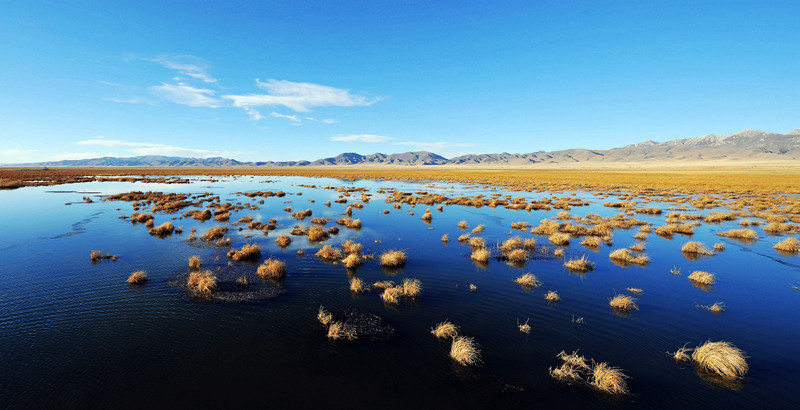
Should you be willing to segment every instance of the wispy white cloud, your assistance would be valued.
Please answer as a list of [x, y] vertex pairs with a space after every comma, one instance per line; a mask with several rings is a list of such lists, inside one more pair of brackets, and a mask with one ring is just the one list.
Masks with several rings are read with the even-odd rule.
[[157, 63], [166, 68], [179, 71], [182, 74], [202, 81], [206, 83], [215, 83], [219, 81], [208, 73], [208, 63], [201, 58], [189, 55], [160, 55], [152, 58], [147, 58], [147, 60]]
[[196, 107], [204, 107], [215, 108], [220, 106], [221, 102], [213, 96], [217, 93], [214, 90], [205, 88], [198, 88], [181, 83], [173, 84], [162, 83], [162, 85], [150, 87], [151, 91], [160, 96], [174, 103]]
[[244, 109], [246, 113], [250, 116], [252, 120], [257, 121], [261, 120], [261, 119], [265, 118], [259, 111], [253, 108], [249, 107], [248, 107]]
[[355, 142], [374, 143], [385, 142], [389, 141], [393, 139], [392, 137], [377, 135], [367, 134], [354, 134], [352, 135], [335, 135], [329, 138], [331, 141], [346, 142]]
[[29, 154], [33, 154], [39, 151], [36, 149], [9, 148], [0, 150], [0, 163], [17, 163], [26, 161], [30, 158]]
[[471, 147], [476, 146], [479, 144], [469, 143], [462, 143], [440, 142], [429, 142], [407, 141], [394, 142], [395, 145], [404, 145], [411, 146], [430, 151], [442, 150], [445, 149], [459, 147]]
[[140, 142], [132, 142], [120, 140], [108, 139], [101, 137], [74, 142], [75, 145], [90, 146], [98, 146], [120, 148], [138, 155], [155, 155], [176, 156], [199, 157], [228, 156], [236, 153], [232, 152], [180, 147], [163, 144]]
[[142, 104], [155, 105], [155, 102], [150, 98], [144, 95], [141, 87], [129, 85], [127, 85], [101, 80], [99, 83], [111, 88], [117, 96], [104, 98], [105, 100], [119, 103]]
[[327, 124], [334, 124], [339, 122], [339, 120], [331, 118], [327, 119], [320, 120], [324, 123]]
[[[273, 117], [286, 119], [293, 122], [298, 124], [302, 122], [300, 118], [296, 115], [286, 115], [275, 112], [271, 112], [273, 113], [269, 114]], [[313, 118], [310, 119], [313, 121]], [[305, 119], [309, 119], [308, 117]]]
[[361, 95], [353, 94], [348, 90], [318, 84], [293, 82], [285, 80], [270, 79], [264, 82], [256, 79], [256, 85], [268, 94], [227, 95], [222, 98], [231, 100], [234, 106], [242, 108], [261, 106], [283, 106], [298, 112], [307, 112], [314, 107], [335, 106], [339, 107], [368, 106], [377, 102], [380, 98], [370, 98]]

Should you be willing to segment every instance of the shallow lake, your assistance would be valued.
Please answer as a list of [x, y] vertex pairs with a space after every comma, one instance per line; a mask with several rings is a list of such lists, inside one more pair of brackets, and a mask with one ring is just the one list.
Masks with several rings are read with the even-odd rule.
[[[757, 226], [758, 241], [745, 243], [717, 236], [717, 232], [740, 227], [737, 221], [698, 225], [691, 237], [678, 235], [669, 240], [651, 233], [644, 242], [632, 238], [639, 228], [614, 230], [613, 246], [602, 244], [596, 251], [580, 245], [575, 237], [557, 258], [546, 237], [510, 228], [513, 221], [537, 226], [545, 217], [554, 220], [560, 209], [530, 211], [446, 204], [440, 212], [432, 205], [432, 222], [420, 220], [427, 205], [402, 205], [400, 211], [385, 201], [387, 188], [460, 196], [503, 194], [532, 200], [573, 195], [591, 204], [570, 209], [570, 215], [613, 217], [621, 212], [589, 192], [509, 192], [481, 186], [440, 183], [241, 176], [220, 178], [194, 177], [188, 184], [86, 183], [0, 191], [0, 401], [3, 407], [42, 408], [240, 407], [425, 408], [585, 407], [708, 408], [797, 408], [800, 362], [797, 348], [800, 337], [800, 290], [800, 256], [779, 254], [771, 247], [788, 235], [769, 235]], [[105, 201], [106, 196], [131, 191], [154, 191], [219, 195], [221, 203], [250, 203], [252, 208], [233, 211], [229, 223], [180, 217], [187, 208], [174, 213], [155, 212], [155, 225], [170, 221], [183, 232], [161, 237], [151, 236], [145, 226], [119, 217], [134, 212], [130, 201]], [[362, 194], [356, 191], [339, 204], [340, 193], [323, 187], [365, 188], [372, 199], [352, 214], [363, 222], [361, 230], [342, 229], [323, 243], [338, 246], [349, 238], [364, 245], [363, 254], [377, 256], [354, 271], [313, 256], [322, 245], [296, 235], [288, 247], [280, 248], [274, 238], [310, 221], [294, 219], [284, 208], [311, 209], [314, 217], [330, 217], [329, 228]], [[670, 354], [685, 344], [696, 346], [708, 340], [729, 341], [746, 353], [750, 371], [735, 387], [699, 377], [691, 363], [677, 363]], [[608, 362], [628, 375], [629, 394], [613, 398], [582, 383], [569, 384], [550, 378], [549, 369], [561, 365], [557, 353], [575, 351], [598, 362]], [[388, 341], [330, 340], [316, 316], [320, 306], [335, 313], [352, 306], [379, 316], [396, 330]], [[470, 247], [455, 240], [481, 223], [489, 248], [511, 237], [536, 238], [538, 249], [527, 263], [515, 265], [493, 257], [485, 267], [472, 263]], [[219, 289], [236, 294], [236, 279], [245, 275], [250, 283], [239, 298], [195, 298], [181, 286], [189, 272], [188, 259], [195, 254], [218, 276]], [[431, 327], [448, 319], [480, 345], [482, 365], [463, 367], [449, 358], [450, 342], [432, 337]], [[386, 306], [378, 289], [353, 295], [348, 281], [355, 276], [366, 282], [419, 278], [424, 290], [418, 298]], [[200, 234], [221, 223], [227, 226], [232, 249], [255, 243], [262, 247], [258, 261], [229, 263], [228, 249], [189, 239], [193, 228]], [[619, 266], [608, 259], [609, 251], [642, 243], [650, 260], [645, 266]], [[679, 251], [689, 240], [725, 244], [725, 250], [693, 261]], [[276, 283], [256, 276], [258, 264], [271, 256], [286, 262], [287, 276]], [[635, 296], [639, 309], [624, 315], [610, 308], [609, 299], [631, 287], [645, 291]], [[378, 256], [391, 248], [405, 251], [408, 262], [401, 269], [385, 270], [379, 265]], [[277, 228], [266, 233], [231, 223], [247, 215], [260, 222], [277, 219]], [[695, 269], [716, 273], [716, 284], [704, 289], [693, 285], [686, 277]], [[595, 264], [595, 269], [583, 274], [569, 272], [563, 261], [585, 255]], [[530, 271], [543, 283], [539, 288], [524, 289], [512, 280]], [[126, 284], [129, 274], [146, 270], [149, 281], [136, 287]], [[90, 251], [97, 249], [118, 256], [118, 260], [89, 261]], [[246, 197], [240, 192], [285, 191], [284, 197]], [[654, 226], [664, 225], [664, 215], [634, 215]], [[725, 310], [717, 314], [696, 306], [724, 302]], [[556, 290], [562, 299], [554, 304], [543, 299], [548, 290]], [[521, 333], [516, 324], [529, 320], [531, 333]], [[725, 209], [691, 209], [683, 213], [702, 214]], [[458, 229], [464, 219], [470, 228]]]

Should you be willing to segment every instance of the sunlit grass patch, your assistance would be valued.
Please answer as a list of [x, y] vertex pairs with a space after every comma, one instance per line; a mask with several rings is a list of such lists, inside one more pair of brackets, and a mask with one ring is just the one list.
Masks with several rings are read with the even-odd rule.
[[700, 255], [713, 256], [714, 254], [712, 251], [708, 250], [702, 242], [694, 241], [690, 241], [682, 246], [681, 250], [684, 254], [695, 255]]
[[325, 310], [323, 306], [320, 306], [318, 311], [317, 318], [320, 323], [326, 326], [331, 323], [333, 317], [331, 313]]
[[639, 265], [646, 265], [649, 261], [649, 257], [644, 255], [640, 255], [634, 256], [629, 249], [625, 248], [621, 248], [611, 252], [609, 255], [609, 259], [615, 262], [624, 266], [632, 264]]
[[257, 244], [245, 244], [242, 248], [238, 250], [234, 249], [228, 250], [227, 257], [236, 261], [247, 261], [254, 260], [260, 258], [261, 254], [261, 247]]
[[481, 224], [477, 226], [470, 232], [473, 234], [482, 234], [485, 228], [483, 224]]
[[565, 233], [554, 233], [548, 237], [548, 241], [549, 240], [551, 244], [558, 246], [565, 246], [569, 244], [570, 240], [570, 235]]
[[531, 327], [529, 323], [529, 317], [524, 323], [520, 324], [519, 320], [517, 320], [517, 326], [520, 332], [527, 334], [530, 334], [532, 328]]
[[629, 287], [625, 290], [633, 294], [641, 294], [645, 292], [640, 288]]
[[484, 248], [479, 248], [474, 250], [473, 250], [471, 254], [471, 259], [475, 261], [482, 262], [488, 262], [491, 256], [491, 252], [488, 250]]
[[146, 282], [148, 278], [147, 279], [147, 274], [144, 270], [140, 270], [132, 273], [131, 274], [127, 279], [127, 283], [130, 284], [142, 284]]
[[286, 274], [286, 267], [285, 263], [277, 259], [269, 258], [260, 265], [257, 270], [257, 274], [262, 278], [278, 279], [283, 278]]
[[559, 296], [557, 292], [558, 291], [548, 291], [544, 298], [549, 302], [557, 302], [561, 300], [560, 294]]
[[464, 366], [473, 365], [478, 365], [481, 361], [480, 350], [479, 346], [472, 337], [464, 336], [458, 336], [453, 339], [452, 345], [451, 343], [450, 357], [458, 363]]
[[710, 272], [702, 271], [693, 271], [687, 278], [692, 282], [701, 285], [711, 285], [715, 284], [715, 274]]
[[331, 322], [328, 329], [327, 337], [332, 340], [341, 340], [339, 339], [353, 340], [357, 339], [357, 333], [355, 329], [342, 322]]
[[774, 245], [773, 248], [781, 252], [790, 253], [796, 253], [800, 252], [800, 241], [796, 238], [790, 237]]
[[607, 363], [603, 362], [595, 365], [592, 370], [589, 384], [593, 387], [605, 393], [617, 395], [629, 393], [626, 380], [628, 377], [619, 369], [611, 366]]
[[228, 230], [227, 226], [222, 225], [218, 225], [208, 229], [200, 238], [201, 240], [206, 241], [211, 241], [223, 237]]
[[286, 235], [280, 235], [275, 239], [276, 243], [279, 247], [284, 248], [288, 246], [291, 242], [292, 241], [290, 237]]
[[749, 241], [754, 241], [758, 239], [758, 234], [754, 230], [750, 229], [735, 229], [722, 232], [718, 232], [717, 235], [720, 236], [742, 240]]
[[412, 278], [405, 278], [400, 286], [402, 286], [402, 292], [404, 297], [411, 298], [415, 298], [420, 295], [422, 291], [422, 287], [421, 283], [418, 279]]
[[630, 312], [638, 309], [638, 305], [635, 303], [636, 299], [626, 295], [618, 294], [613, 298], [609, 301], [609, 305], [614, 309], [618, 311], [625, 312]]
[[749, 369], [744, 352], [728, 342], [724, 341], [716, 342], [711, 342], [710, 340], [695, 348], [692, 354], [692, 359], [696, 365], [705, 370], [726, 378], [737, 378], [744, 377]]
[[380, 255], [380, 265], [387, 267], [400, 267], [406, 264], [406, 256], [404, 252], [399, 250], [390, 250]]
[[341, 261], [344, 266], [349, 269], [356, 268], [362, 264], [362, 259], [358, 253], [351, 253], [341, 260]]
[[528, 288], [535, 288], [540, 287], [542, 283], [534, 274], [530, 273], [526, 273], [514, 279], [514, 282], [523, 287]]
[[201, 267], [202, 263], [200, 258], [198, 255], [194, 255], [189, 258], [189, 266], [190, 270], [199, 270]]
[[362, 245], [353, 241], [349, 239], [343, 243], [342, 246], [343, 251], [347, 254], [360, 254], [362, 250]]
[[204, 271], [190, 273], [187, 283], [190, 293], [196, 296], [209, 297], [211, 296], [213, 290], [215, 290], [217, 285], [217, 278], [209, 269]]
[[724, 307], [724, 303], [722, 302], [716, 302], [712, 305], [696, 305], [697, 307], [705, 309], [710, 311], [715, 314], [720, 313], [725, 310]]
[[588, 260], [584, 254], [581, 258], [577, 259], [571, 259], [564, 263], [564, 267], [571, 271], [578, 272], [586, 272], [594, 269], [594, 263]]
[[431, 331], [431, 334], [440, 339], [450, 338], [454, 338], [458, 335], [459, 327], [448, 321], [438, 323]]
[[368, 286], [360, 279], [358, 278], [354, 278], [350, 280], [350, 285], [349, 287], [352, 293], [362, 293], [368, 291]]
[[165, 236], [172, 233], [174, 230], [174, 225], [170, 222], [164, 222], [158, 226], [150, 229], [149, 232], [150, 235], [159, 236]]
[[334, 261], [342, 259], [342, 253], [340, 250], [329, 245], [325, 245], [316, 252], [315, 255], [319, 259], [327, 261]]

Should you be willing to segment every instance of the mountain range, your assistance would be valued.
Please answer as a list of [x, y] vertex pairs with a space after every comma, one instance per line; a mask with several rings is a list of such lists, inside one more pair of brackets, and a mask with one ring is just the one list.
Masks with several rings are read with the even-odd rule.
[[500, 153], [474, 154], [464, 155], [448, 159], [437, 154], [425, 151], [388, 154], [377, 153], [368, 155], [353, 153], [343, 153], [334, 157], [320, 159], [312, 161], [244, 162], [221, 157], [205, 158], [193, 158], [158, 156], [153, 155], [122, 158], [113, 157], [20, 164], [12, 164], [16, 166], [81, 167], [282, 167], [293, 166], [302, 167], [364, 165], [417, 166], [440, 165], [500, 165], [518, 166], [538, 164], [551, 164], [604, 163], [608, 164], [628, 162], [679, 162], [702, 161], [785, 161], [800, 160], [800, 129], [781, 134], [748, 129], [729, 135], [712, 134], [690, 139], [677, 139], [664, 142], [647, 141], [607, 150], [573, 149], [554, 151], [539, 151], [522, 154]]

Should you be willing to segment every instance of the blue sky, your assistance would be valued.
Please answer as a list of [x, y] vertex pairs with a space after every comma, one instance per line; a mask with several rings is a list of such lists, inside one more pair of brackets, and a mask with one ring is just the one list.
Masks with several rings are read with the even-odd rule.
[[605, 149], [651, 139], [659, 141], [715, 133], [728, 134], [747, 128], [783, 133], [800, 127], [800, 1], [530, 1], [508, 2], [437, 1], [328, 1], [96, 1], [7, 1], [0, 4], [0, 163], [151, 154], [205, 157], [224, 156], [248, 161], [316, 159], [350, 151], [363, 154], [429, 150], [449, 157], [466, 153], [515, 152], [577, 148]]

